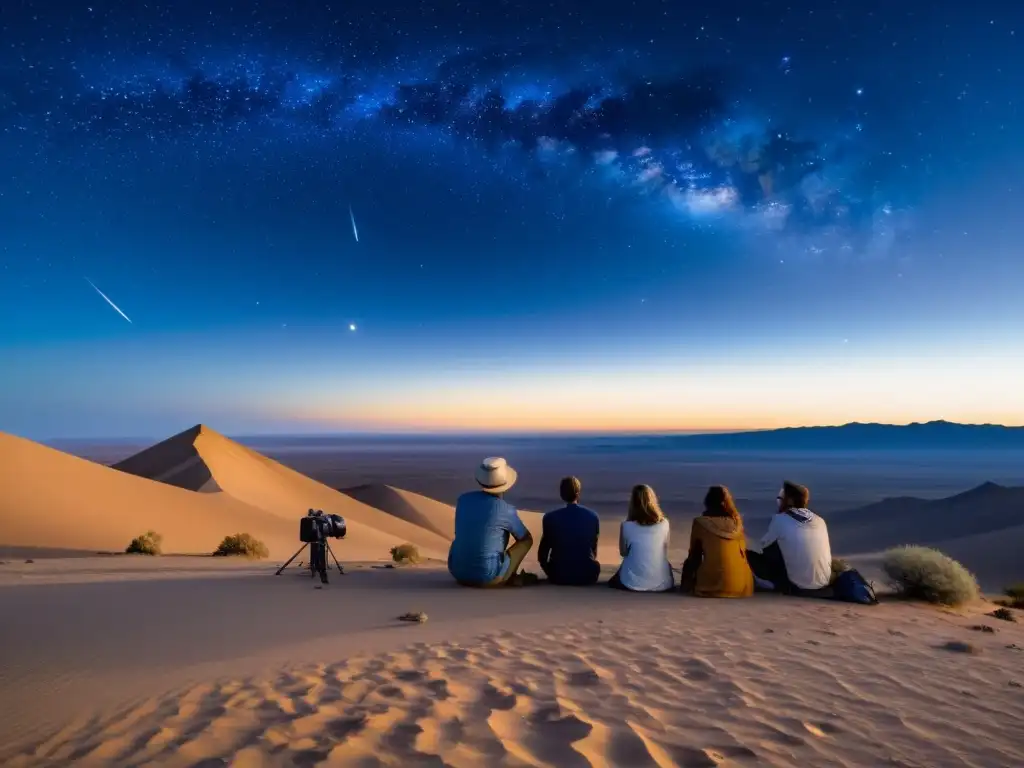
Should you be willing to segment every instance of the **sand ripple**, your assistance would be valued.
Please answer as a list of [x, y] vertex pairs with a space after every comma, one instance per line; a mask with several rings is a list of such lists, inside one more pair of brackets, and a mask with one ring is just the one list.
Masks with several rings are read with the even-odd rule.
[[802, 631], [738, 629], [720, 621], [694, 624], [695, 613], [669, 610], [539, 632], [490, 634], [466, 643], [415, 644], [400, 652], [287, 669], [270, 679], [226, 680], [171, 693], [78, 722], [10, 757], [5, 765], [194, 766], [530, 766], [946, 766], [1011, 766], [1024, 764], [1024, 692], [1007, 684], [1022, 658], [999, 639], [978, 656], [955, 656], [938, 649], [911, 623], [899, 639], [858, 611], [830, 607], [826, 619], [804, 610]]

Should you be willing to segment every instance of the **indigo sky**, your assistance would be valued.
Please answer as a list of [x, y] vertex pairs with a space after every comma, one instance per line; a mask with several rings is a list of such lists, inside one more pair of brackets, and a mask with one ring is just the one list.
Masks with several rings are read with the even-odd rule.
[[200, 421], [228, 432], [383, 430], [681, 430], [931, 419], [1024, 422], [1024, 9], [996, 0], [899, 3], [872, 0], [548, 2], [303, 1], [237, 3], [5, 0], [0, 19], [0, 429], [33, 437], [160, 436]]

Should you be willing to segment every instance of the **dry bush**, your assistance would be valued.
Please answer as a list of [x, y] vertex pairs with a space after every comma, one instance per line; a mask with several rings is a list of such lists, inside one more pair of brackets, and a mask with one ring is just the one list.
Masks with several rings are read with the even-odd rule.
[[269, 557], [269, 551], [264, 543], [247, 533], [240, 533], [233, 535], [226, 536], [212, 555], [217, 556], [243, 556], [255, 559], [264, 559]]
[[1004, 590], [1004, 594], [1010, 599], [1002, 603], [1010, 608], [1024, 609], [1024, 583], [1020, 583], [1011, 586]]
[[849, 562], [841, 558], [832, 558], [830, 584], [833, 583], [840, 574], [853, 569]]
[[973, 575], [963, 565], [937, 550], [919, 546], [905, 546], [891, 549], [883, 553], [882, 568], [893, 588], [906, 597], [949, 606], [956, 606], [977, 599], [981, 593]]
[[126, 553], [130, 554], [161, 555], [162, 536], [154, 531], [149, 531], [133, 539], [125, 550]]
[[390, 553], [394, 562], [402, 564], [408, 563], [413, 564], [421, 562], [422, 558], [416, 546], [410, 543], [406, 543], [391, 548]]

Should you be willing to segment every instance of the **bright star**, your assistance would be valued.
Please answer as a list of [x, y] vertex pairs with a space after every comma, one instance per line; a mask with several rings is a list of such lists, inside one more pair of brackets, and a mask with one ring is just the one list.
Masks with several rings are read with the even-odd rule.
[[352, 331], [356, 331], [357, 327], [354, 323], [353, 324], [349, 324], [349, 330]]

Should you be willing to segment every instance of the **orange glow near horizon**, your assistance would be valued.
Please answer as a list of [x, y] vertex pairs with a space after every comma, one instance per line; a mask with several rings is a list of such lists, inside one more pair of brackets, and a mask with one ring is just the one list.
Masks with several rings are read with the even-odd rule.
[[730, 431], [867, 422], [899, 424], [942, 419], [967, 423], [1024, 424], [1024, 389], [1015, 384], [1024, 377], [1020, 362], [1003, 360], [1001, 370], [988, 361], [961, 361], [954, 367], [946, 361], [908, 360], [824, 366], [796, 373], [771, 363], [732, 368], [719, 366], [700, 371], [648, 370], [629, 375], [590, 373], [550, 378], [510, 374], [500, 376], [465, 373], [445, 387], [432, 382], [408, 389], [334, 395], [322, 390], [305, 394], [300, 403], [275, 409], [276, 416], [320, 425], [369, 430], [563, 432], [637, 432]]

